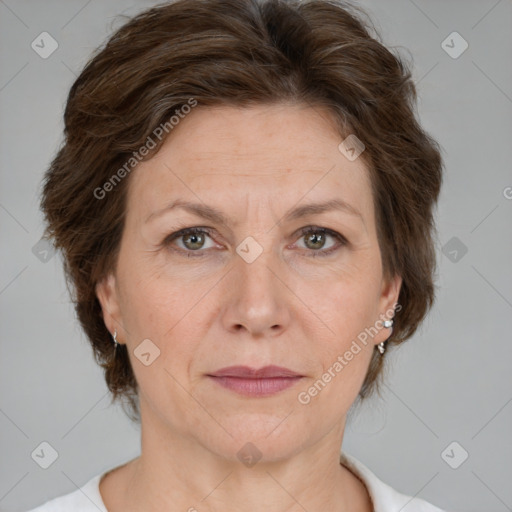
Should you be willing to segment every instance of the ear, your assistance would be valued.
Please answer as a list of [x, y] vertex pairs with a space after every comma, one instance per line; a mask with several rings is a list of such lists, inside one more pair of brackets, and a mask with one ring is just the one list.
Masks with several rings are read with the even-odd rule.
[[394, 315], [393, 311], [397, 308], [400, 309], [397, 305], [402, 283], [402, 278], [398, 274], [390, 278], [384, 278], [381, 290], [381, 294], [379, 300], [379, 319], [381, 320], [378, 324], [380, 328], [378, 334], [375, 335], [373, 343], [378, 344], [388, 339], [392, 332], [392, 328], [386, 328], [382, 327], [382, 320], [384, 319], [392, 319]]
[[105, 325], [112, 335], [116, 329], [118, 334], [121, 334], [120, 339], [118, 337], [118, 342], [121, 343], [124, 337], [125, 339], [119, 299], [119, 294], [115, 277], [113, 273], [110, 273], [99, 281], [96, 285], [95, 289], [96, 295], [100, 303], [102, 309]]

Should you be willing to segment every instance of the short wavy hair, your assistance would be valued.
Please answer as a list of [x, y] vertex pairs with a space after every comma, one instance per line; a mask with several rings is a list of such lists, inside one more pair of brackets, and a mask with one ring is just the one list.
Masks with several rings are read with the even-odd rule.
[[[398, 345], [412, 336], [433, 304], [435, 293], [434, 276], [436, 268], [434, 209], [440, 191], [443, 165], [439, 145], [419, 124], [416, 108], [417, 94], [409, 65], [394, 48], [387, 49], [365, 10], [340, 0], [179, 0], [157, 5], [127, 20], [89, 60], [69, 91], [64, 116], [64, 141], [44, 175], [41, 206], [47, 225], [44, 235], [62, 252], [67, 285], [79, 320], [91, 344], [96, 361], [104, 370], [105, 379], [113, 401], [119, 398], [132, 421], [140, 421], [137, 385], [125, 345], [120, 345], [114, 359], [112, 337], [104, 323], [101, 307], [95, 292], [96, 283], [116, 268], [124, 222], [129, 175], [118, 182], [103, 200], [97, 192], [143, 147], [152, 133], [193, 98], [199, 106], [251, 106], [261, 104], [294, 103], [327, 108], [339, 130], [340, 140], [353, 133], [366, 145], [361, 157], [369, 170], [384, 275], [401, 275], [400, 307], [388, 343]], [[384, 357], [375, 350], [358, 397], [360, 401], [378, 388]], [[172, 131], [167, 129], [165, 136], [157, 139], [155, 148], [143, 160], [155, 154]]]

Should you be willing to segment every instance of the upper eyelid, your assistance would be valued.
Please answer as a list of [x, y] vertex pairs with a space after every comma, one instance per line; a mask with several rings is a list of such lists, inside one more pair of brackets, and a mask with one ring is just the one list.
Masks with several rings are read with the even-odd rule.
[[[316, 225], [309, 225], [298, 229], [294, 232], [293, 236], [300, 238], [309, 232], [316, 232], [314, 231], [322, 232], [338, 240], [339, 243], [343, 244], [347, 244], [348, 242], [347, 238], [341, 233], [333, 229], [328, 228]], [[169, 235], [164, 239], [164, 243], [170, 243], [192, 232], [196, 232], [205, 233], [213, 239], [212, 235], [216, 229], [203, 226], [192, 226], [190, 227], [182, 228]], [[320, 249], [318, 252], [322, 252]], [[178, 248], [182, 250], [184, 249]]]

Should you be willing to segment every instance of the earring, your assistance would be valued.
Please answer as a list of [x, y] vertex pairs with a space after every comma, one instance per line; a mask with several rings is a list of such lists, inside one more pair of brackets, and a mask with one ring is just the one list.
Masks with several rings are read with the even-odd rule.
[[[387, 340], [383, 342], [382, 342], [377, 345], [377, 347], [381, 355], [385, 352], [386, 348], [385, 344]], [[383, 322], [383, 326], [386, 328], [391, 328], [393, 325], [393, 321], [392, 319], [390, 320], [384, 320]]]
[[120, 344], [117, 341], [117, 330], [114, 331], [113, 339], [115, 344], [114, 353], [114, 357], [115, 359], [118, 344]]

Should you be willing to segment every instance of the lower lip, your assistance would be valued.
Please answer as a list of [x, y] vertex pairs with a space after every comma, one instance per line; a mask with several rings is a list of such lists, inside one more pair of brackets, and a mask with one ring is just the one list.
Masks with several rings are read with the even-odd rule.
[[279, 392], [292, 386], [299, 381], [303, 377], [286, 377], [264, 378], [255, 378], [223, 377], [208, 376], [222, 386], [245, 396], [258, 397], [269, 396]]

